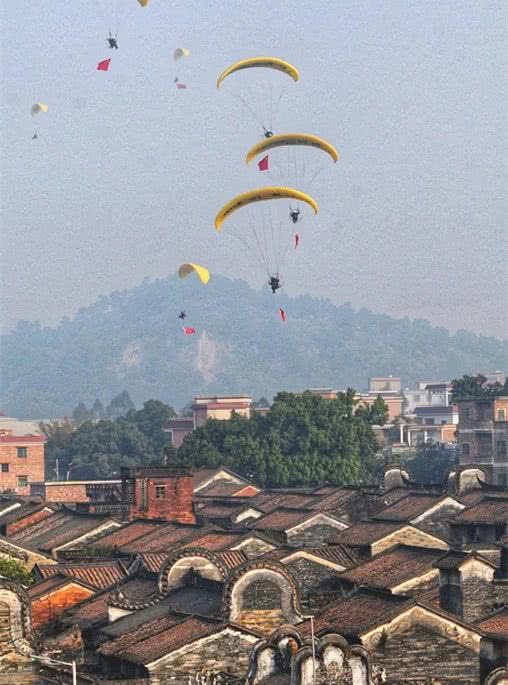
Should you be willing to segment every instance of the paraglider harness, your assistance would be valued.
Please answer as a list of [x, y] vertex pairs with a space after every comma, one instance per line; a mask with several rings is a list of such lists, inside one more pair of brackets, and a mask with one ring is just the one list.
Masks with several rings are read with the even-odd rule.
[[183, 311], [182, 310], [178, 316], [179, 319], [184, 320], [186, 317], [187, 316], [185, 312]]
[[301, 219], [301, 213], [299, 208], [294, 209], [290, 207], [290, 210], [289, 215], [294, 225], [295, 224], [302, 220]]
[[272, 137], [273, 137], [274, 134], [273, 131], [272, 131], [268, 129], [264, 129], [264, 137], [268, 139]]
[[108, 42], [109, 48], [112, 49], [118, 49], [117, 38], [116, 34], [114, 38], [110, 32], [108, 38], [106, 38], [106, 42]]
[[268, 283], [271, 289], [273, 294], [281, 287], [279, 275], [275, 274], [276, 275], [270, 275]]

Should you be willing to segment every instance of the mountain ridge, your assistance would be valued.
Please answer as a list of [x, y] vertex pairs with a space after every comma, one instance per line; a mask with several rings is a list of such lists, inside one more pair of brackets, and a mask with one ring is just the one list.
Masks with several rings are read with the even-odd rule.
[[[291, 298], [282, 292], [274, 296], [267, 287], [256, 292], [244, 282], [215, 275], [206, 287], [191, 279], [168, 278], [146, 281], [131, 289], [116, 291], [79, 310], [72, 320], [66, 317], [55, 327], [42, 327], [37, 323], [19, 322], [14, 331], [2, 336], [2, 382], [0, 406], [4, 412], [18, 417], [67, 415], [78, 402], [92, 403], [96, 398], [106, 399], [126, 388], [137, 405], [151, 397], [181, 407], [197, 393], [251, 393], [254, 397], [274, 395], [279, 390], [301, 390], [307, 387], [326, 386], [363, 388], [371, 375], [400, 375], [405, 387], [421, 378], [446, 379], [481, 370], [503, 368], [508, 354], [508, 342], [460, 330], [452, 334], [421, 319], [398, 319], [364, 309], [354, 310], [349, 303], [338, 306], [327, 300], [304, 295]], [[185, 324], [196, 328], [196, 336], [184, 336], [178, 314], [183, 308], [188, 314]], [[278, 314], [279, 305], [286, 311], [287, 324], [281, 322]]]

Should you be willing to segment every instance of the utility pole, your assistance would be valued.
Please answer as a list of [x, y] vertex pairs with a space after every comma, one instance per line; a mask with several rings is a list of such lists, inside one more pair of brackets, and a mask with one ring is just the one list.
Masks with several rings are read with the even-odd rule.
[[31, 654], [30, 657], [33, 660], [39, 661], [43, 664], [51, 665], [55, 665], [70, 666], [72, 670], [72, 685], [77, 685], [77, 674], [76, 661], [68, 662], [57, 660], [52, 658], [48, 656], [42, 656]]
[[316, 656], [315, 649], [314, 626], [314, 616], [310, 616], [311, 632], [312, 649], [313, 669], [313, 685], [316, 685], [316, 662], [315, 660]]

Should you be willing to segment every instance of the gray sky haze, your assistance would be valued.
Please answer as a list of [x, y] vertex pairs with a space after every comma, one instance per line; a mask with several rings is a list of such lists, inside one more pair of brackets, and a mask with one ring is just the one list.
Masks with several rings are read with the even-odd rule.
[[[284, 278], [288, 294], [308, 293], [399, 317], [426, 318], [436, 325], [506, 336], [506, 140], [507, 6], [505, 2], [438, 1], [240, 0], [152, 0], [145, 10], [134, 0], [114, 0], [125, 17], [118, 34], [119, 51], [108, 51], [104, 39], [108, 30], [95, 0], [18, 0], [3, 3], [1, 147], [3, 330], [8, 331], [22, 318], [52, 324], [105, 294], [173, 273], [184, 260], [204, 263], [214, 273], [243, 278], [256, 288], [266, 279], [227, 237], [213, 230], [215, 212], [234, 194], [262, 185], [257, 169], [244, 166], [245, 153], [259, 138], [259, 130], [232, 99], [214, 87], [218, 74], [236, 59], [268, 53], [288, 60], [300, 69], [301, 81], [289, 89], [278, 118], [278, 130], [316, 133], [335, 143], [342, 159], [321, 177], [314, 192], [322, 210], [311, 227], [305, 227], [298, 261], [289, 261]], [[29, 109], [34, 102], [48, 103], [49, 113], [33, 121]], [[191, 57], [175, 65], [171, 56], [178, 45], [191, 49]], [[96, 63], [111, 56], [110, 72], [97, 72]], [[172, 81], [177, 72], [189, 89], [177, 92]], [[30, 140], [36, 126], [40, 138]]]

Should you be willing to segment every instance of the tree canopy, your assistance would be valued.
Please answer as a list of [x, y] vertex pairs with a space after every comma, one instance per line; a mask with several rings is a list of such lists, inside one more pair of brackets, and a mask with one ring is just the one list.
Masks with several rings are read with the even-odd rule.
[[[324, 399], [309, 392], [298, 395], [286, 392], [278, 393], [265, 417], [255, 412], [250, 418], [234, 415], [229, 421], [211, 420], [187, 436], [174, 458], [177, 463], [195, 467], [223, 465], [265, 487], [280, 487], [317, 484], [327, 481], [335, 484], [354, 483], [368, 479], [375, 469], [378, 446], [373, 431], [370, 413], [356, 406], [353, 389], [339, 394], [335, 400]], [[378, 402], [377, 411], [382, 410]]]
[[481, 374], [475, 376], [465, 375], [461, 378], [452, 381], [452, 394], [451, 398], [453, 403], [461, 400], [489, 398], [508, 394], [508, 379], [502, 384], [498, 382], [492, 383], [488, 383], [486, 377]]
[[2, 576], [18, 582], [25, 586], [31, 585], [35, 580], [23, 565], [15, 559], [9, 558], [0, 558], [0, 576]]
[[44, 423], [40, 426], [47, 438], [46, 449], [46, 468], [48, 473], [56, 476], [56, 459], [58, 459], [58, 470], [61, 478], [68, 471], [71, 478], [81, 478], [85, 479], [118, 477], [121, 466], [147, 465], [163, 463], [167, 457], [164, 449], [168, 442], [168, 435], [162, 430], [166, 421], [176, 415], [173, 408], [157, 400], [148, 400], [139, 411], [131, 409], [126, 415], [115, 419], [94, 421], [89, 420], [76, 427], [69, 421]]

